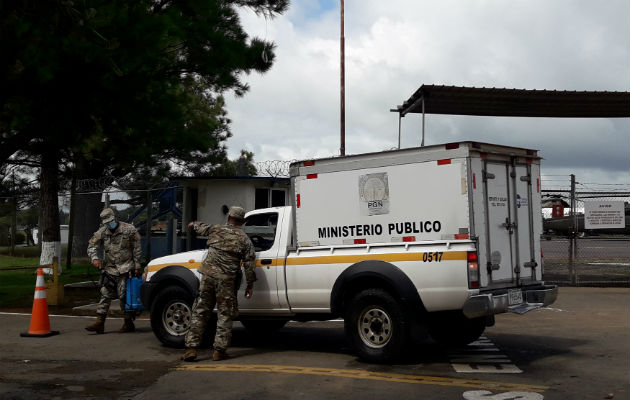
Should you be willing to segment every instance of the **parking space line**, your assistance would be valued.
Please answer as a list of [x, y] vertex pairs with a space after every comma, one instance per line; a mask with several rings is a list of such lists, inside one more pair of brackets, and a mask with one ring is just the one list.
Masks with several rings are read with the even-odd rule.
[[471, 379], [401, 374], [393, 373], [374, 372], [363, 370], [358, 370], [326, 368], [256, 364], [210, 364], [196, 363], [194, 364], [183, 364], [175, 368], [176, 371], [203, 372], [220, 372], [277, 373], [311, 375], [327, 376], [356, 379], [373, 380], [391, 382], [471, 388], [501, 391], [519, 391], [542, 392], [547, 390], [548, 386], [525, 384], [509, 383]]
[[499, 348], [491, 341], [487, 338], [483, 336], [476, 341], [470, 344], [465, 348], [451, 350], [448, 354], [449, 360], [454, 370], [459, 373], [485, 373], [518, 374], [523, 372], [505, 355], [501, 353]]

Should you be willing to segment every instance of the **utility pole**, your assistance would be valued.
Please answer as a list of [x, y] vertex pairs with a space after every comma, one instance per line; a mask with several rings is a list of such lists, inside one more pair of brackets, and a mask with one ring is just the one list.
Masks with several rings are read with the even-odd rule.
[[340, 155], [345, 157], [345, 48], [344, 25], [344, 0], [340, 0]]
[[575, 257], [577, 253], [577, 240], [576, 240], [578, 228], [577, 220], [576, 199], [576, 187], [575, 174], [570, 174], [571, 182], [570, 205], [571, 210], [570, 215], [572, 219], [572, 228], [569, 233], [569, 272], [571, 284], [575, 286], [578, 280], [577, 276], [577, 272], [575, 266]]

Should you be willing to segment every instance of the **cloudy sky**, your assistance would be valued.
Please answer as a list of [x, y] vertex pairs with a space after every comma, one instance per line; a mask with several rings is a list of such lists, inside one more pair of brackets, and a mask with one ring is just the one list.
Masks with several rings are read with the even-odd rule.
[[[345, 0], [346, 95], [346, 154], [386, 150], [397, 146], [398, 115], [388, 111], [407, 99], [423, 84], [530, 89], [630, 91], [630, 0]], [[252, 74], [243, 78], [252, 88], [243, 98], [226, 97], [234, 135], [228, 142], [230, 157], [236, 157], [242, 149], [254, 151], [255, 161], [300, 159], [339, 155], [339, 0], [295, 0], [285, 15], [269, 20], [249, 12], [242, 13], [243, 24], [250, 35], [273, 41], [277, 46], [277, 60], [271, 71], [264, 75]], [[543, 158], [543, 173], [549, 179], [566, 180], [571, 172], [583, 183], [630, 184], [630, 119], [573, 119], [482, 117], [426, 115], [426, 144], [472, 140], [539, 149]], [[414, 147], [420, 144], [421, 116], [414, 114], [403, 118], [401, 147]]]

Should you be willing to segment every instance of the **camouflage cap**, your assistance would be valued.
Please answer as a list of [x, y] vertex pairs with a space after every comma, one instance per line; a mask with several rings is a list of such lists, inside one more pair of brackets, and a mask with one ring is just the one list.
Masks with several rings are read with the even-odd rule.
[[241, 207], [237, 206], [233, 206], [229, 208], [228, 217], [234, 218], [234, 219], [242, 221], [245, 219], [245, 210]]
[[115, 220], [116, 219], [114, 211], [110, 208], [106, 208], [100, 213], [100, 217], [103, 223], [107, 223]]

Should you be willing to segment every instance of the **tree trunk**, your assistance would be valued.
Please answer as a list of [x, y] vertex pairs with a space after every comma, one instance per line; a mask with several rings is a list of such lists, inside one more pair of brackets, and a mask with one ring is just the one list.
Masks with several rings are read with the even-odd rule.
[[42, 265], [51, 265], [53, 256], [60, 260], [60, 238], [58, 192], [58, 157], [54, 149], [51, 151], [43, 152], [41, 161], [40, 180], [40, 205], [42, 212], [42, 221], [41, 225], [42, 235], [42, 249], [40, 263]]
[[99, 229], [100, 223], [99, 215], [103, 208], [101, 200], [103, 194], [99, 193], [76, 193], [74, 197], [76, 204], [75, 213], [77, 217], [72, 219], [73, 229], [73, 236], [72, 257], [87, 258], [87, 248], [90, 237]]
[[105, 166], [101, 163], [94, 160], [88, 161], [78, 157], [75, 161], [75, 168], [74, 175], [77, 180], [77, 189], [73, 199], [74, 203], [74, 212], [76, 216], [71, 222], [73, 226], [73, 236], [72, 257], [83, 258], [87, 257], [87, 250], [88, 242], [91, 237], [100, 227], [100, 220], [99, 215], [103, 208], [102, 199], [102, 188], [83, 185], [78, 185], [79, 182], [87, 180], [98, 180], [103, 174]]

